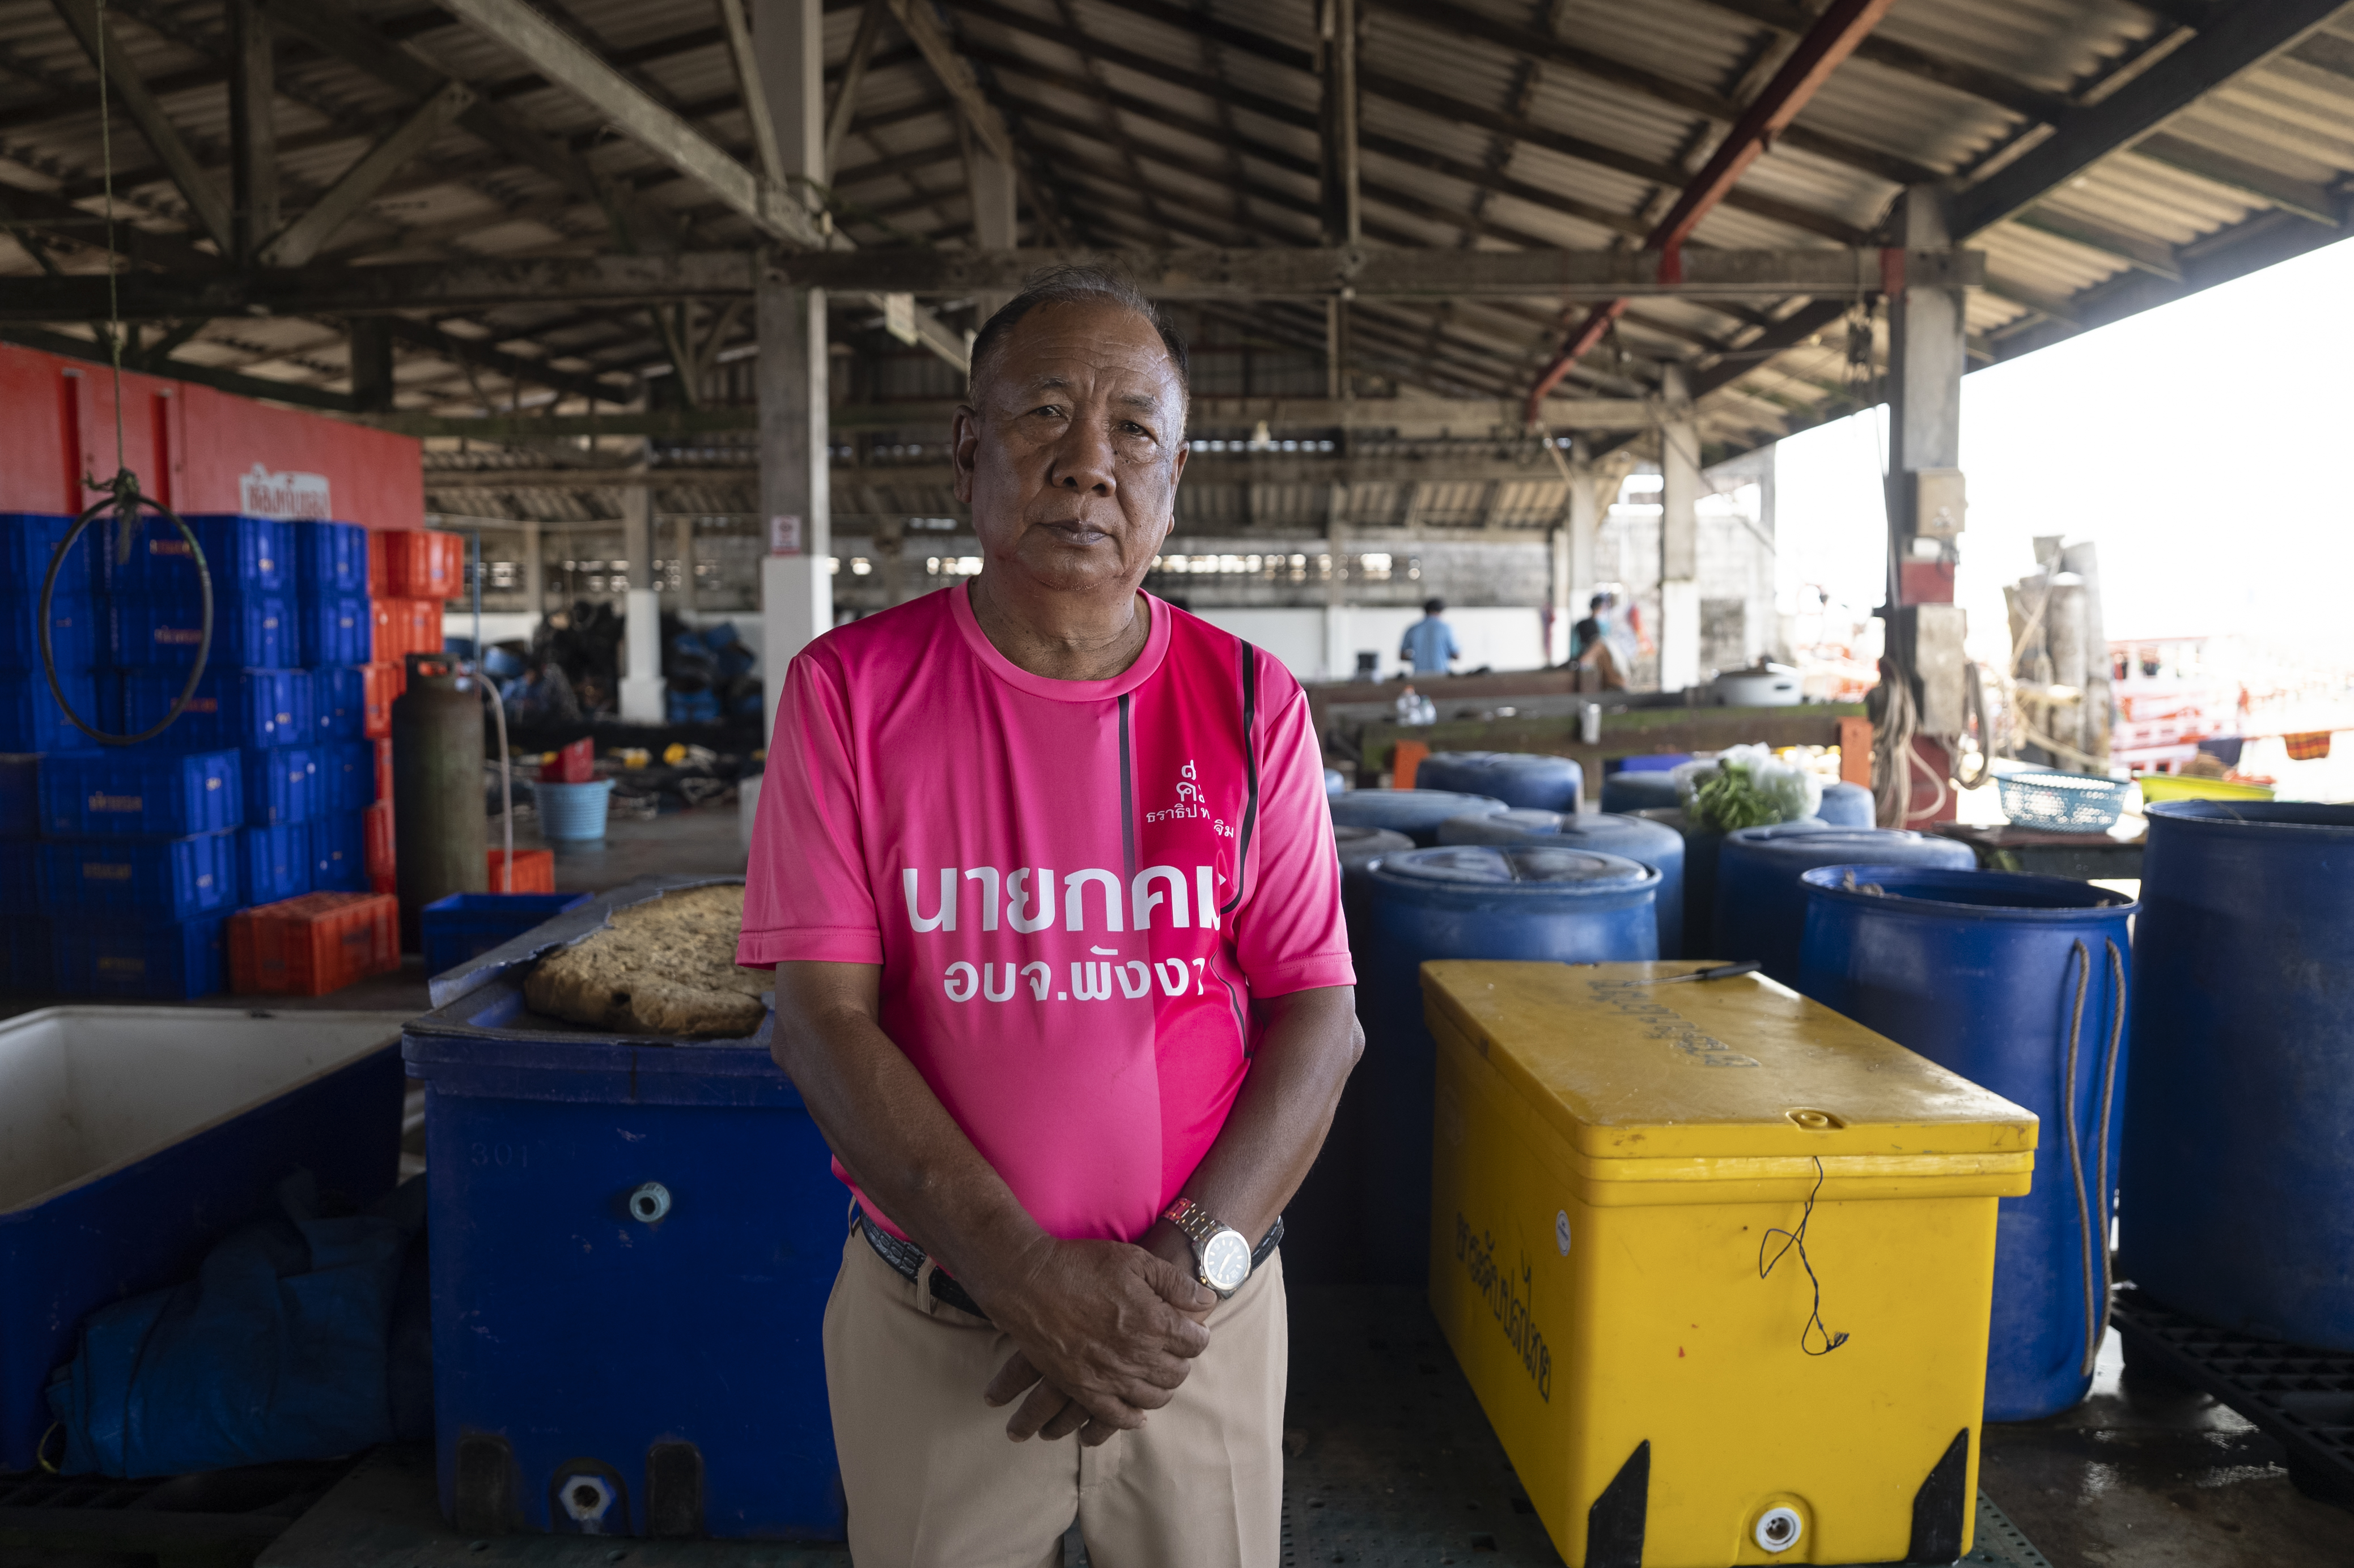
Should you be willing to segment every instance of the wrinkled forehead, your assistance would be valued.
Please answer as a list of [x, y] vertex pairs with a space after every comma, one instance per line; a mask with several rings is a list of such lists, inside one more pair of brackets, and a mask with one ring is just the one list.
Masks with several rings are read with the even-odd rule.
[[1083, 398], [1102, 397], [1117, 405], [1182, 418], [1188, 404], [1184, 386], [1160, 332], [1149, 319], [1112, 303], [1057, 302], [1038, 306], [1016, 323], [977, 370], [975, 394], [984, 397], [1009, 393], [1028, 397], [1043, 391]]

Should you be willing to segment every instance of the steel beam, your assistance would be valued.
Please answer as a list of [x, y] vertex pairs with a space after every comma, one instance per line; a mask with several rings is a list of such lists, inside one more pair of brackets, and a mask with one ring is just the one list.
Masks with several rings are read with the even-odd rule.
[[841, 149], [852, 128], [858, 95], [875, 54], [888, 11], [886, 0], [865, 0], [839, 88], [825, 124], [823, 159], [827, 180], [831, 183], [839, 165]]
[[2210, 91], [2274, 53], [2292, 48], [2343, 9], [2343, 0], [2243, 0], [2214, 7], [2194, 38], [2099, 102], [2070, 111], [2056, 122], [2049, 138], [1958, 196], [1954, 207], [1954, 233], [1961, 240], [2020, 212], [2110, 154], [2151, 134]]
[[295, 219], [264, 246], [258, 260], [264, 268], [294, 269], [310, 261], [328, 238], [373, 198], [402, 166], [418, 155], [474, 101], [475, 94], [463, 84], [453, 81], [444, 86], [350, 166], [301, 217]]
[[[1282, 453], [1194, 454], [1187, 460], [1186, 485], [1274, 484], [1326, 487], [1366, 483], [1561, 483], [1560, 470], [1540, 455], [1526, 462], [1493, 456], [1306, 456]], [[462, 473], [452, 470], [429, 470], [425, 476], [428, 490], [536, 488], [567, 491], [595, 491], [754, 483], [760, 471], [753, 466], [735, 465], [647, 470], [577, 468], [489, 469]], [[954, 484], [953, 468], [943, 462], [864, 466], [836, 463], [831, 469], [832, 487], [944, 490]]]
[[236, 236], [229, 202], [204, 172], [201, 164], [143, 83], [134, 63], [108, 28], [94, 0], [54, 0], [56, 10], [97, 69], [101, 69], [111, 90], [179, 190], [201, 228], [225, 258], [236, 254]]
[[236, 258], [249, 263], [279, 228], [278, 150], [274, 119], [274, 53], [270, 25], [252, 0], [228, 0], [232, 218], [237, 236]]

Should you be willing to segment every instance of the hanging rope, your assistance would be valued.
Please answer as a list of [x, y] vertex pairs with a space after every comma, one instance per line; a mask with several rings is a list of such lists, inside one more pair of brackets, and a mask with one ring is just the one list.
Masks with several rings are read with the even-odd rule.
[[2085, 1288], [2085, 1332], [2079, 1375], [2091, 1376], [2106, 1327], [2113, 1278], [2108, 1240], [2110, 1133], [2115, 1075], [2124, 1023], [2125, 989], [2121, 953], [2115, 940], [2105, 942], [2113, 996], [2110, 1034], [2103, 1070], [2094, 1185], [2088, 1193], [2080, 1141], [2076, 1101], [2081, 1027], [2089, 986], [2091, 959], [2085, 943], [2074, 942], [2070, 964], [2077, 975], [2064, 1057], [2062, 1113], [2079, 1216]]

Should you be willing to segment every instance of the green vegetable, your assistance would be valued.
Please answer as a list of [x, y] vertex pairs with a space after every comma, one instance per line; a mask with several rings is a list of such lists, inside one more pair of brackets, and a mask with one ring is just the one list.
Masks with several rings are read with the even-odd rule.
[[1695, 821], [1702, 827], [1723, 832], [1784, 821], [1785, 807], [1778, 791], [1771, 794], [1759, 787], [1746, 765], [1727, 759], [1712, 774], [1695, 781], [1691, 810]]

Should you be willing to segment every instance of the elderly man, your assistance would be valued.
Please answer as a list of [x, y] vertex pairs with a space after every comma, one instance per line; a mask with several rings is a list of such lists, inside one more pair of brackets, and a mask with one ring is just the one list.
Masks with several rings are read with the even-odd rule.
[[778, 966], [776, 1057], [800, 1087], [853, 1192], [852, 1226], [823, 1326], [830, 1393], [854, 1558], [865, 1568], [1052, 1564], [1074, 1519], [1101, 1568], [1276, 1563], [1288, 1339], [1279, 1257], [1280, 1212], [1315, 1158], [1361, 1045], [1319, 752], [1300, 688], [1259, 651], [1140, 590], [1173, 517], [1188, 404], [1183, 346], [1150, 302], [1112, 274], [1069, 269], [1040, 277], [981, 329], [952, 438], [959, 497], [969, 503], [985, 565], [970, 580], [828, 633], [794, 658], [778, 715], [750, 863], [741, 962]]

